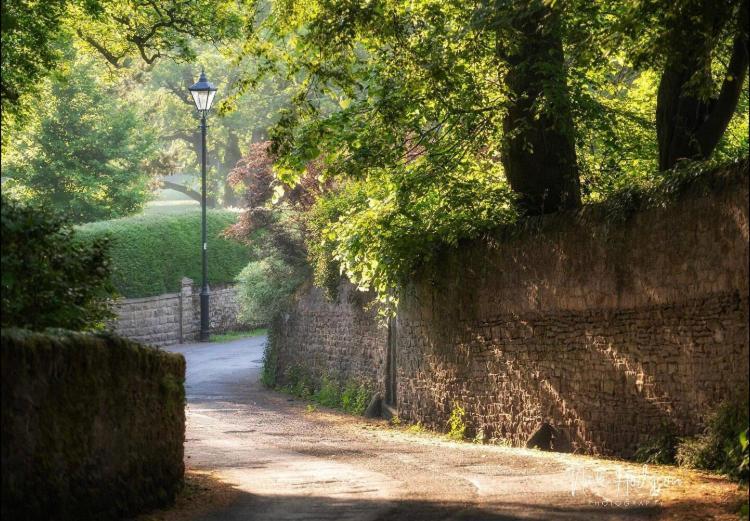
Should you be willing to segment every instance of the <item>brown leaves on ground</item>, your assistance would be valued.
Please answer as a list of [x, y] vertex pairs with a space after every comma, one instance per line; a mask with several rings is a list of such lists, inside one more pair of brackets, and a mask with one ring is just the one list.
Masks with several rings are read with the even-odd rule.
[[232, 485], [217, 478], [214, 472], [187, 469], [185, 473], [185, 480], [183, 488], [177, 497], [174, 505], [166, 509], [153, 511], [136, 517], [133, 521], [188, 521], [206, 513], [219, 510], [233, 501], [239, 492]]

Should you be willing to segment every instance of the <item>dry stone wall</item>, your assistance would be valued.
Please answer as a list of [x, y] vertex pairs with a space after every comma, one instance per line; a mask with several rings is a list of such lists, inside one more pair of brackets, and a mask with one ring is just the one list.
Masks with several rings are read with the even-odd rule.
[[383, 371], [386, 353], [385, 349], [388, 332], [387, 328], [378, 323], [376, 310], [366, 305], [372, 296], [358, 292], [350, 283], [342, 282], [337, 300], [330, 303], [319, 288], [309, 285], [298, 292], [294, 303], [287, 312], [277, 317], [272, 326], [273, 344], [276, 348], [278, 384], [288, 383], [289, 370], [301, 371], [319, 383], [324, 375], [341, 381], [352, 380], [366, 384], [374, 391], [382, 392], [384, 383]]
[[[162, 346], [198, 340], [200, 328], [200, 287], [193, 284], [191, 279], [183, 278], [181, 292], [144, 298], [122, 299], [115, 304], [116, 319], [110, 323], [110, 328], [119, 335], [143, 343]], [[216, 286], [210, 290], [210, 326], [213, 334], [251, 326], [239, 319], [239, 302], [234, 286]]]
[[[393, 351], [397, 409], [400, 418], [444, 430], [452, 409], [458, 405], [466, 410], [467, 433], [523, 445], [543, 421], [554, 425], [578, 452], [627, 456], [666, 425], [683, 435], [698, 433], [707, 415], [723, 400], [748, 394], [749, 349], [748, 326], [748, 180], [746, 162], [741, 173], [724, 178], [708, 193], [693, 191], [666, 207], [642, 211], [617, 225], [594, 213], [542, 219], [537, 227], [512, 238], [462, 245], [404, 288], [396, 318], [388, 330], [377, 329], [375, 321], [351, 321], [360, 308], [352, 299], [327, 304], [313, 288], [300, 296], [286, 324], [274, 324], [280, 371], [297, 360], [315, 360], [316, 367], [337, 368], [357, 377], [381, 378], [380, 389], [387, 385], [389, 338]], [[360, 338], [372, 339], [366, 350], [359, 350]]]
[[185, 409], [185, 361], [183, 356], [148, 347], [112, 335], [96, 335], [56, 330], [45, 333], [2, 329], [0, 354], [2, 415], [1, 427], [2, 518], [8, 520], [99, 521], [129, 519], [141, 512], [171, 504], [182, 485], [184, 469]]

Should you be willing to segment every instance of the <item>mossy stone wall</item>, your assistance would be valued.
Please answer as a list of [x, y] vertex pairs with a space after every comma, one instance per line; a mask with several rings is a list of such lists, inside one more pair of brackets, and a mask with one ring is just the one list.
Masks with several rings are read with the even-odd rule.
[[95, 520], [117, 519], [171, 503], [182, 482], [184, 472], [183, 449], [185, 430], [184, 358], [114, 336], [77, 333], [59, 330], [40, 333], [11, 329], [1, 332], [2, 393], [2, 514], [4, 519], [23, 520]]

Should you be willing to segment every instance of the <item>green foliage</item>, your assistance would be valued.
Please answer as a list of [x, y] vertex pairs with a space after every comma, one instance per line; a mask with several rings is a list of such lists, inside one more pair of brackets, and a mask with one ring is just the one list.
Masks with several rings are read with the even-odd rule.
[[240, 307], [240, 316], [243, 321], [255, 323], [269, 323], [277, 313], [281, 311], [286, 304], [287, 300], [304, 280], [304, 275], [280, 258], [274, 256], [270, 256], [258, 261], [251, 261], [236, 277]]
[[89, 62], [74, 62], [71, 68], [54, 75], [34, 113], [35, 121], [13, 140], [13, 146], [3, 158], [3, 174], [9, 179], [3, 189], [17, 198], [35, 201], [47, 207], [55, 208], [76, 223], [121, 217], [139, 211], [149, 196], [147, 164], [154, 158], [155, 137], [135, 108], [120, 99], [118, 95], [100, 84], [95, 77], [95, 67]]
[[105, 320], [112, 317], [107, 301], [115, 295], [110, 278], [109, 241], [103, 236], [84, 244], [77, 240], [77, 234], [68, 222], [47, 208], [19, 203], [3, 197], [1, 213], [2, 251], [1, 256], [2, 278], [2, 327], [14, 326], [37, 330], [49, 327], [58, 327], [76, 330], [100, 328]]
[[0, 71], [0, 93], [4, 145], [6, 134], [6, 124], [12, 123], [9, 116], [18, 116], [22, 97], [31, 94], [39, 80], [52, 68], [58, 58], [58, 53], [55, 47], [55, 41], [61, 25], [61, 19], [65, 11], [67, 0], [53, 0], [42, 2], [31, 2], [27, 0], [4, 0], [2, 4], [0, 41], [3, 59]]
[[639, 462], [651, 464], [674, 464], [678, 444], [680, 440], [674, 433], [674, 428], [667, 424], [664, 424], [661, 429], [661, 433], [645, 444], [639, 446], [634, 455], [634, 459]]
[[678, 447], [675, 459], [679, 465], [699, 469], [715, 471], [741, 481], [747, 481], [749, 476], [747, 462], [747, 442], [743, 447], [741, 435], [746, 434], [748, 427], [748, 402], [743, 403], [725, 403], [718, 407], [709, 419], [704, 433], [696, 437], [682, 440]]
[[[297, 94], [271, 131], [276, 178], [293, 186], [311, 173], [310, 163], [321, 165], [320, 180], [336, 179], [336, 190], [320, 200], [309, 221], [308, 246], [316, 283], [333, 295], [341, 271], [362, 288], [377, 290], [381, 300], [392, 302], [400, 282], [444, 246], [475, 238], [517, 219], [513, 199], [504, 179], [502, 142], [524, 131], [522, 122], [503, 126], [505, 116], [517, 100], [504, 81], [519, 69], [543, 70], [546, 75], [555, 64], [519, 53], [518, 22], [542, 6], [537, 2], [503, 2], [491, 4], [429, 0], [407, 2], [388, 0], [365, 4], [348, 0], [322, 0], [310, 2], [273, 2], [261, 15], [242, 53], [268, 62], [267, 72], [285, 75]], [[568, 82], [555, 81], [532, 105], [533, 115], [551, 114], [569, 102], [574, 125], [552, 120], [574, 138], [585, 201], [596, 201], [651, 183], [659, 166], [656, 130], [656, 96], [660, 75], [655, 64], [642, 61], [640, 70], [622, 48], [623, 19], [634, 3], [544, 2], [563, 22], [550, 30], [562, 38]], [[747, 97], [744, 93], [715, 156], [722, 161], [747, 154]], [[639, 45], [657, 34], [646, 17], [637, 20], [632, 35], [645, 34]], [[667, 16], [679, 9], [653, 2], [635, 2]]]
[[[109, 237], [111, 241], [112, 273], [113, 282], [119, 293], [126, 297], [142, 297], [180, 291], [182, 277], [188, 277], [200, 284], [201, 278], [201, 213], [197, 211], [182, 214], [137, 216], [114, 220], [91, 223], [80, 226], [77, 233], [83, 240], [94, 240], [101, 237]], [[232, 283], [253, 255], [249, 246], [223, 236], [223, 231], [237, 220], [236, 212], [221, 210], [208, 210], [207, 215], [209, 284]]]
[[315, 392], [314, 383], [312, 378], [308, 371], [303, 366], [293, 365], [284, 370], [284, 379], [287, 383], [283, 390], [301, 398], [308, 399], [314, 396]]
[[419, 423], [419, 421], [415, 424], [413, 424], [409, 426], [406, 430], [406, 432], [413, 434], [423, 434], [427, 432], [427, 431], [420, 421]]
[[394, 305], [395, 290], [405, 278], [415, 273], [418, 268], [431, 261], [442, 248], [456, 246], [461, 239], [478, 238], [498, 225], [514, 222], [517, 216], [513, 203], [513, 197], [499, 174], [488, 166], [488, 170], [458, 171], [437, 180], [429, 178], [407, 180], [415, 185], [413, 191], [402, 192], [391, 182], [388, 175], [369, 181], [351, 181], [338, 192], [320, 199], [309, 222], [317, 241], [311, 244], [310, 255], [318, 284], [325, 284], [331, 294], [334, 290], [339, 269], [354, 283], [365, 289], [375, 289], [382, 304]]
[[324, 375], [321, 381], [320, 388], [313, 394], [313, 399], [321, 405], [332, 408], [338, 407], [342, 402], [342, 393], [340, 388], [338, 382], [326, 375]]
[[184, 470], [185, 398], [184, 384], [185, 362], [183, 357], [110, 335], [81, 334], [59, 329], [38, 333], [16, 329], [1, 331], [2, 441], [3, 474], [2, 487], [2, 514], [4, 519], [53, 519], [75, 521], [129, 518], [146, 510], [170, 505], [182, 483]]
[[278, 359], [278, 355], [273, 336], [274, 332], [272, 329], [267, 338], [264, 348], [262, 360], [261, 376], [260, 379], [262, 384], [268, 388], [272, 388], [276, 387], [277, 381]]
[[132, 64], [134, 60], [151, 65], [163, 57], [183, 61], [195, 58], [195, 39], [215, 43], [237, 35], [245, 14], [238, 3], [232, 1], [198, 0], [175, 0], [119, 2], [115, 0], [47, 0], [40, 2], [25, 0], [7, 0], [2, 2], [2, 113], [4, 130], [8, 115], [15, 116], [34, 101], [32, 97], [40, 80], [57, 67], [64, 57], [58, 48], [61, 40], [72, 39], [76, 44], [97, 55], [118, 70]]
[[645, 444], [639, 447], [634, 456], [637, 461], [654, 464], [677, 464], [681, 466], [716, 472], [745, 483], [749, 476], [747, 432], [748, 432], [748, 403], [740, 401], [725, 401], [709, 417], [703, 435], [681, 438], [675, 435], [673, 427], [665, 424], [661, 429], [661, 433]]
[[[323, 375], [317, 385], [307, 369], [297, 365], [292, 365], [285, 370], [284, 377], [286, 384], [281, 390], [302, 398], [311, 400], [322, 406], [342, 410], [353, 415], [362, 415], [366, 409], [372, 396], [372, 391], [364, 384], [350, 379], [343, 383], [327, 374]], [[268, 378], [268, 383], [264, 380], [265, 385], [270, 386], [271, 378]], [[264, 374], [266, 367], [272, 364], [266, 364], [264, 357]]]
[[447, 437], [453, 440], [459, 441], [464, 440], [467, 426], [465, 422], [465, 418], [466, 414], [465, 409], [460, 406], [455, 402], [448, 420], [448, 426], [449, 430], [447, 434]]
[[358, 384], [353, 381], [348, 381], [345, 386], [341, 394], [341, 400], [340, 405], [343, 410], [349, 413], [357, 415], [362, 415], [368, 406], [372, 394], [364, 384]]

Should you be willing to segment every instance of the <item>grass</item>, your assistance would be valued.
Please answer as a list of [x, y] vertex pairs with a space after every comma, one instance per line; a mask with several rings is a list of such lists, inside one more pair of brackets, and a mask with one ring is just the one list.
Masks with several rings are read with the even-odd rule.
[[267, 334], [267, 328], [257, 328], [257, 329], [238, 331], [233, 331], [221, 334], [217, 334], [211, 335], [211, 343], [220, 343], [247, 338], [265, 335]]

